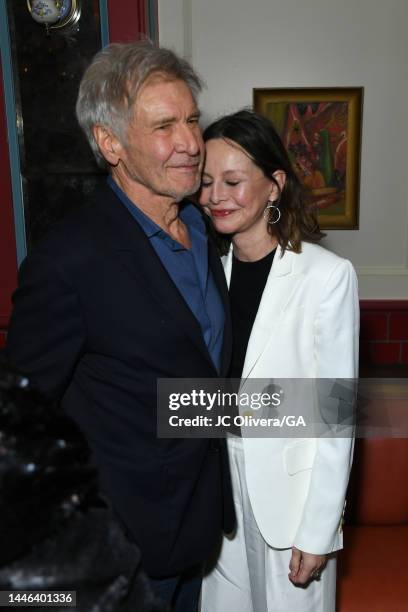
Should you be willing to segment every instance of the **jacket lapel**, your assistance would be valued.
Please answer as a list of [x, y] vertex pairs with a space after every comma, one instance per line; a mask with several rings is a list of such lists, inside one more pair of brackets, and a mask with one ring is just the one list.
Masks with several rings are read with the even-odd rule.
[[[264, 351], [267, 345], [272, 341], [275, 330], [279, 328], [284, 312], [299, 281], [299, 275], [296, 271], [296, 254], [287, 250], [282, 257], [282, 249], [278, 246], [258, 309], [248, 344], [242, 376], [243, 380], [248, 378]], [[230, 283], [233, 256], [232, 258], [232, 247], [224, 262], [224, 267], [228, 284]]]
[[224, 333], [222, 351], [221, 355], [220, 374], [221, 377], [226, 377], [230, 366], [232, 345], [232, 328], [230, 307], [227, 284], [219, 253], [210, 235], [209, 234], [208, 244], [209, 267], [213, 273], [214, 279], [220, 295], [224, 309], [225, 317]]
[[203, 337], [200, 325], [188, 306], [178, 289], [168, 274], [143, 230], [110, 189], [106, 187], [103, 199], [96, 206], [100, 214], [99, 219], [105, 227], [104, 236], [106, 240], [105, 247], [111, 248], [113, 254], [134, 280], [144, 285], [151, 295], [169, 314], [175, 322], [190, 339], [211, 365], [214, 369], [213, 364]]

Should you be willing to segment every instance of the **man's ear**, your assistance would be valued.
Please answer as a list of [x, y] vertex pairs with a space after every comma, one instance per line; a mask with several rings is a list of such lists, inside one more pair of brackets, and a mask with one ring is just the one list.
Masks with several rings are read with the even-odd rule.
[[102, 155], [110, 165], [117, 166], [121, 158], [122, 146], [116, 136], [112, 133], [110, 129], [102, 125], [94, 125], [92, 129], [94, 138]]
[[[270, 195], [270, 201], [274, 201], [278, 199], [284, 187], [286, 180], [286, 173], [282, 170], [276, 170], [272, 175], [276, 182], [271, 182], [272, 184]], [[279, 185], [279, 190], [276, 184], [276, 183]]]

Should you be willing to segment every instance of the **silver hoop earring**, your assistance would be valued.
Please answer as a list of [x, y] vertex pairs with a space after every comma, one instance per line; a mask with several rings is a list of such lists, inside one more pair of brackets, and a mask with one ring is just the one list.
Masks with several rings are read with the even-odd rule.
[[[268, 201], [268, 203], [264, 211], [263, 215], [268, 224], [274, 224], [278, 223], [281, 217], [281, 212], [277, 204], [276, 205], [274, 201]], [[272, 215], [273, 218], [271, 218], [271, 213]]]

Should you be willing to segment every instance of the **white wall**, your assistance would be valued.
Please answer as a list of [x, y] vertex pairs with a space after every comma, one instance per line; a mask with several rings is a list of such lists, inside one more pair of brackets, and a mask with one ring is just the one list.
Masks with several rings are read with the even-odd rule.
[[364, 86], [364, 94], [360, 205], [360, 231], [330, 230], [325, 243], [327, 247], [350, 259], [358, 270], [361, 298], [408, 298], [408, 50], [407, 22], [408, 18], [408, 0], [389, 0], [382, 2], [375, 0], [159, 0], [159, 26], [160, 44], [173, 48], [190, 60], [208, 85], [200, 100], [205, 123], [219, 115], [252, 104], [252, 88], [260, 87]]

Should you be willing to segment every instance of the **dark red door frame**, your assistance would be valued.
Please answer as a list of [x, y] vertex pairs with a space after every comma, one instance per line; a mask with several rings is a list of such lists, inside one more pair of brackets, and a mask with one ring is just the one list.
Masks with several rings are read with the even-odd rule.
[[9, 158], [8, 142], [5, 107], [2, 72], [0, 63], [0, 330], [5, 329], [8, 323], [11, 309], [11, 295], [16, 285], [17, 275], [17, 264], [13, 209], [11, 174]]
[[146, 36], [148, 24], [147, 23], [147, 0], [108, 0], [109, 34], [110, 42], [128, 42], [142, 38]]

